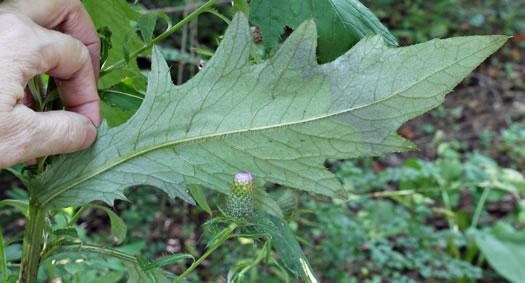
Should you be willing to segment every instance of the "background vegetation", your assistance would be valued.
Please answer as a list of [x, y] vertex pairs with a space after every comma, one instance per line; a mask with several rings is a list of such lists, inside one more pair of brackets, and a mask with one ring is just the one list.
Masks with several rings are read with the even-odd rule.
[[[285, 209], [289, 223], [296, 233], [315, 271], [323, 282], [441, 282], [448, 281], [471, 282], [503, 282], [509, 278], [513, 261], [525, 268], [525, 179], [525, 17], [525, 2], [517, 0], [442, 0], [434, 1], [412, 0], [361, 1], [376, 14], [398, 39], [401, 45], [413, 44], [434, 38], [478, 34], [505, 34], [514, 36], [503, 50], [490, 58], [451, 94], [444, 105], [428, 114], [407, 123], [398, 132], [416, 143], [421, 151], [355, 160], [328, 160], [325, 165], [338, 175], [351, 195], [351, 201], [344, 202], [316, 196], [285, 187], [271, 186], [271, 193]], [[210, 217], [207, 212], [148, 188], [131, 188], [128, 202], [118, 201], [114, 210], [128, 225], [128, 240], [119, 249], [132, 254], [140, 253], [148, 259], [175, 253], [188, 253], [198, 256], [206, 247], [207, 227], [201, 225]], [[233, 274], [250, 265], [242, 278], [242, 282], [270, 282], [295, 281], [280, 266], [254, 261], [261, 254], [279, 260], [273, 254], [265, 254], [263, 243], [242, 238], [226, 243], [198, 268], [191, 282], [226, 282], [228, 274]], [[211, 15], [204, 15], [162, 43], [164, 55], [172, 64], [173, 80], [179, 84], [191, 77], [208, 58], [207, 52], [215, 49], [226, 27], [223, 21]], [[43, 266], [41, 278], [60, 278], [65, 282], [118, 282], [124, 277], [124, 269], [119, 269], [118, 263], [77, 255], [68, 255], [63, 257], [63, 264], [51, 272]], [[108, 215], [100, 210], [90, 209], [81, 217], [80, 235], [88, 242], [115, 244], [115, 238], [111, 235]], [[161, 9], [172, 17], [175, 22], [200, 4], [196, 1], [143, 0], [136, 6], [141, 10]], [[4, 228], [4, 240], [17, 242], [23, 232], [24, 220], [17, 210], [3, 207], [0, 211], [0, 226]], [[18, 182], [4, 170], [0, 175], [0, 198], [27, 199], [27, 194]], [[15, 243], [6, 250], [8, 260], [14, 261], [22, 246]], [[179, 275], [192, 261], [182, 261], [167, 268]], [[214, 211], [222, 200], [214, 193], [207, 196]], [[223, 1], [217, 8], [226, 15], [231, 17], [230, 4]], [[139, 65], [146, 70], [149, 66], [148, 58], [139, 58]]]

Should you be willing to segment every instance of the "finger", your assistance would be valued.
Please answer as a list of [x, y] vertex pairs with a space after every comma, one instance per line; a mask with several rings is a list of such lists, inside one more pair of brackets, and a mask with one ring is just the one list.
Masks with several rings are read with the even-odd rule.
[[37, 163], [37, 159], [32, 159], [23, 163], [26, 163], [24, 164], [31, 165], [36, 165]]
[[80, 41], [88, 48], [97, 80], [100, 66], [100, 42], [93, 22], [82, 4], [79, 0], [49, 0], [45, 1], [39, 0], [8, 0], [1, 4], [0, 7], [7, 7], [14, 8], [31, 18], [36, 23], [48, 29], [55, 29], [72, 36]]
[[77, 1], [72, 1], [77, 4], [73, 7], [64, 22], [58, 27], [61, 31], [81, 41], [89, 50], [96, 80], [98, 80], [100, 65], [100, 41], [94, 25], [89, 15], [82, 4]]
[[[16, 127], [17, 131], [7, 139], [0, 143], [0, 150], [4, 156], [2, 159], [12, 164], [26, 162], [42, 156], [73, 152], [87, 148], [92, 144], [96, 136], [96, 130], [90, 120], [83, 116], [72, 112], [64, 111], [40, 112], [36, 112], [19, 103], [11, 112], [2, 114], [4, 115], [3, 128], [7, 124], [11, 127]], [[7, 165], [1, 163], [0, 167]]]
[[34, 44], [39, 48], [32, 49], [33, 64], [34, 70], [32, 75], [46, 73], [56, 78], [62, 102], [66, 107], [66, 109], [83, 115], [87, 117], [97, 126], [100, 124], [100, 109], [99, 100], [93, 67], [91, 63], [91, 58], [88, 49], [79, 41], [68, 35], [54, 31], [48, 30], [37, 26], [38, 34]]
[[68, 35], [54, 31], [48, 30], [37, 25], [27, 17], [13, 10], [7, 11], [0, 10], [0, 25], [11, 25], [10, 29], [0, 35], [0, 39], [3, 43], [1, 47], [0, 65], [10, 67], [9, 72], [0, 72], [0, 89], [4, 95], [0, 97], [0, 111], [10, 111], [14, 106], [23, 101], [24, 93], [23, 88], [32, 77], [38, 74], [47, 73], [56, 78], [63, 104], [70, 110], [88, 117], [98, 127], [100, 119], [99, 99], [93, 70], [88, 49], [79, 41]]

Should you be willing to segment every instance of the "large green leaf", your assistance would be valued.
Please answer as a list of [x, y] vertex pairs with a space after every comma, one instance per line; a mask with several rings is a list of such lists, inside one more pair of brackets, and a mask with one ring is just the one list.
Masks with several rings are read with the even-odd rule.
[[363, 37], [370, 34], [382, 34], [389, 45], [398, 46], [395, 38], [379, 20], [376, 16], [357, 0], [253, 0], [250, 12], [250, 21], [261, 28], [265, 47], [271, 48], [276, 46], [284, 27], [288, 26], [294, 29], [307, 19], [313, 17], [319, 32], [318, 45], [319, 62], [328, 62], [338, 57], [353, 46]]
[[[93, 20], [97, 29], [103, 27], [108, 27], [112, 34], [111, 38], [112, 48], [109, 52], [106, 65], [109, 66], [123, 59], [123, 52], [124, 40], [129, 37], [129, 49], [133, 51], [138, 49], [144, 45], [139, 38], [130, 25], [130, 21], [138, 21], [140, 14], [134, 10], [127, 4], [125, 0], [83, 0], [82, 2]], [[99, 85], [101, 89], [107, 88], [117, 83], [123, 78], [127, 76], [133, 77], [140, 76], [140, 72], [135, 61], [131, 60], [126, 68], [114, 71], [100, 78]], [[130, 36], [126, 36], [131, 32]]]
[[215, 55], [197, 75], [182, 86], [173, 85], [167, 65], [157, 49], [153, 53], [153, 61], [146, 98], [134, 116], [120, 126], [111, 129], [104, 123], [99, 130], [97, 141], [89, 149], [60, 157], [31, 183], [39, 201], [65, 207], [100, 199], [110, 204], [117, 198], [125, 198], [123, 191], [132, 185], [146, 184], [158, 187], [170, 195], [194, 203], [186, 188], [186, 184], [199, 184], [227, 193], [236, 172], [247, 171], [254, 175], [256, 185], [261, 186], [267, 181], [329, 196], [345, 196], [341, 182], [323, 166], [327, 158], [349, 158], [381, 155], [388, 152], [412, 150], [414, 145], [396, 134], [396, 129], [406, 121], [439, 105], [446, 94], [480, 63], [508, 39], [504, 36], [479, 36], [440, 40], [403, 48], [388, 48], [380, 36], [366, 37], [351, 50], [333, 62], [318, 66], [315, 53], [317, 34], [313, 21], [307, 21], [290, 36], [275, 56], [260, 64], [249, 64], [249, 56], [252, 39], [246, 18], [239, 13], [234, 19]]
[[500, 275], [513, 282], [525, 282], [525, 270], [524, 266], [525, 260], [525, 231], [516, 231], [511, 225], [500, 222], [493, 227], [484, 231], [476, 230], [469, 230], [469, 236], [473, 238], [483, 254], [490, 264]]

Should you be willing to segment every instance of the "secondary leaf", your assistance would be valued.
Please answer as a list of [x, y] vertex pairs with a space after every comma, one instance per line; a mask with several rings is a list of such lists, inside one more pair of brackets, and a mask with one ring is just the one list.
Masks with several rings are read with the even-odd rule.
[[4, 206], [9, 206], [13, 207], [17, 209], [26, 216], [27, 216], [28, 206], [29, 205], [28, 201], [16, 200], [12, 199], [8, 199], [6, 200], [0, 201], [0, 208], [2, 208]]
[[103, 101], [101, 101], [100, 106], [101, 118], [107, 121], [109, 127], [114, 127], [120, 125], [129, 119], [134, 113], [135, 112], [129, 111], [123, 111], [119, 108], [110, 106]]
[[254, 199], [254, 204], [255, 208], [256, 208], [272, 215], [282, 218], [284, 217], [280, 207], [278, 203], [263, 189], [265, 188], [258, 188], [255, 190]]
[[148, 13], [140, 16], [138, 23], [142, 36], [143, 39], [145, 43], [149, 43], [152, 41], [153, 37], [153, 33], [155, 29], [157, 18], [157, 13]]
[[199, 207], [206, 211], [209, 215], [212, 215], [212, 211], [210, 207], [206, 198], [206, 196], [202, 187], [203, 186], [197, 185], [189, 185], [187, 186], [193, 198], [197, 203]]
[[278, 44], [280, 35], [286, 25], [294, 29], [308, 18], [313, 17], [319, 32], [318, 45], [319, 62], [328, 62], [336, 58], [348, 50], [366, 35], [375, 34], [382, 34], [389, 45], [398, 46], [395, 38], [379, 20], [376, 16], [357, 0], [253, 0], [250, 15], [251, 23], [261, 28], [265, 47], [270, 49]]
[[318, 282], [315, 275], [294, 234], [287, 222], [282, 219], [263, 212], [258, 212], [255, 216], [256, 222], [259, 223], [269, 224], [275, 229], [267, 229], [262, 226], [254, 226], [258, 231], [270, 234], [273, 244], [284, 264], [293, 274], [302, 276], [306, 282]]
[[[107, 27], [112, 32], [111, 41], [112, 48], [109, 52], [106, 64], [108, 66], [113, 64], [124, 58], [123, 55], [123, 46], [125, 38], [128, 33], [132, 28], [129, 21], [138, 21], [140, 14], [134, 10], [127, 4], [125, 0], [83, 0], [82, 2], [95, 24], [96, 28]], [[127, 76], [133, 77], [140, 72], [135, 61], [130, 61], [128, 69], [115, 70], [108, 74], [100, 77], [99, 88], [103, 89], [111, 86], [117, 83], [123, 78]], [[138, 49], [143, 46], [137, 34], [133, 34], [129, 39], [128, 46], [131, 51]]]
[[175, 263], [185, 259], [192, 259], [194, 263], [195, 262], [195, 258], [190, 254], [174, 254], [172, 255], [163, 257], [147, 265], [146, 270], [156, 269], [166, 265], [170, 265], [175, 264]]
[[140, 106], [144, 98], [144, 95], [135, 89], [133, 87], [132, 82], [130, 82], [125, 80], [119, 83], [108, 89], [102, 90], [99, 92], [100, 98], [110, 106], [119, 108], [124, 111], [136, 111]]
[[127, 233], [127, 226], [122, 219], [109, 208], [103, 206], [95, 205], [91, 205], [91, 207], [104, 210], [108, 215], [110, 219], [111, 227], [111, 232], [118, 240], [118, 244], [122, 244], [124, 241], [126, 237]]
[[509, 225], [501, 222], [499, 222], [489, 230], [482, 231], [476, 230], [469, 230], [468, 233], [473, 238], [483, 254], [490, 264], [500, 275], [513, 282], [522, 282], [525, 277], [525, 270], [522, 265], [525, 261], [525, 232], [521, 231], [517, 231]]
[[246, 18], [239, 13], [234, 19], [215, 55], [197, 75], [182, 86], [173, 86], [168, 66], [158, 51], [154, 51], [147, 95], [137, 113], [121, 126], [109, 129], [106, 122], [100, 127], [97, 140], [89, 149], [60, 157], [31, 183], [40, 203], [66, 207], [99, 200], [112, 204], [115, 199], [124, 199], [124, 190], [133, 185], [146, 184], [158, 187], [170, 195], [194, 203], [186, 188], [186, 184], [199, 184], [227, 193], [236, 172], [247, 171], [253, 175], [257, 186], [272, 182], [329, 196], [345, 196], [341, 182], [323, 166], [327, 158], [349, 158], [381, 155], [388, 152], [412, 150], [414, 145], [396, 134], [396, 129], [406, 121], [439, 105], [446, 94], [480, 63], [508, 39], [504, 36], [475, 36], [433, 41], [404, 48], [388, 48], [380, 36], [366, 37], [344, 55], [329, 64], [317, 65], [315, 52], [317, 35], [313, 21], [307, 21], [290, 36], [275, 56], [260, 64], [249, 64], [249, 56], [252, 39]]

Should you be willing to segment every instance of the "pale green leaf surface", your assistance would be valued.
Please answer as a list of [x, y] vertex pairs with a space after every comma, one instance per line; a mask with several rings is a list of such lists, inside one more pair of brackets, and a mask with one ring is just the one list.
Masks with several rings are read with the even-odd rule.
[[331, 63], [318, 66], [315, 55], [317, 33], [314, 22], [308, 20], [292, 34], [275, 56], [260, 64], [249, 64], [249, 56], [252, 39], [246, 18], [242, 15], [236, 15], [216, 54], [196, 76], [182, 86], [173, 86], [167, 64], [156, 49], [152, 55], [153, 62], [146, 98], [134, 116], [121, 126], [109, 129], [105, 123], [100, 127], [97, 140], [88, 150], [59, 157], [44, 173], [32, 180], [40, 201], [66, 207], [100, 199], [111, 204], [116, 199], [124, 199], [124, 189], [134, 185], [146, 184], [158, 187], [170, 195], [194, 203], [186, 188], [186, 184], [199, 184], [227, 193], [235, 174], [240, 171], [251, 172], [258, 186], [271, 182], [329, 196], [345, 196], [341, 182], [322, 165], [326, 159], [381, 155], [388, 152], [414, 150], [414, 145], [396, 134], [396, 129], [406, 121], [439, 105], [446, 94], [480, 63], [507, 40], [504, 36], [478, 36], [439, 40], [403, 48], [388, 48], [380, 36], [366, 37], [347, 53]]
[[281, 34], [285, 26], [295, 29], [304, 21], [311, 17], [315, 20], [319, 35], [318, 42], [318, 53], [320, 62], [328, 62], [336, 58], [352, 47], [362, 38], [367, 35], [382, 34], [389, 45], [398, 46], [395, 38], [379, 20], [376, 16], [357, 0], [254, 0], [250, 14], [250, 21], [261, 28], [265, 47], [271, 48], [277, 45]]
[[[87, 10], [97, 29], [105, 26], [109, 28], [112, 33], [111, 39], [112, 49], [110, 49], [106, 64], [108, 66], [114, 64], [123, 58], [123, 48], [125, 37], [132, 28], [129, 21], [138, 21], [140, 14], [134, 10], [127, 4], [125, 0], [83, 0], [82, 2]], [[135, 61], [129, 61], [128, 68], [113, 71], [110, 73], [101, 77], [99, 81], [99, 88], [103, 89], [110, 87], [118, 82], [123, 78], [127, 76], [134, 77], [140, 72]], [[133, 34], [129, 40], [128, 46], [131, 51], [139, 49], [143, 44], [137, 35]]]
[[468, 235], [472, 237], [483, 254], [493, 268], [501, 275], [512, 282], [525, 282], [525, 270], [524, 266], [525, 260], [525, 232], [516, 230], [508, 224], [500, 222], [493, 227], [484, 231], [476, 230], [469, 230]]

